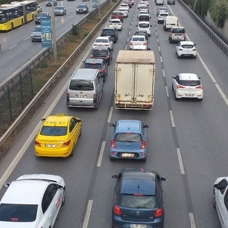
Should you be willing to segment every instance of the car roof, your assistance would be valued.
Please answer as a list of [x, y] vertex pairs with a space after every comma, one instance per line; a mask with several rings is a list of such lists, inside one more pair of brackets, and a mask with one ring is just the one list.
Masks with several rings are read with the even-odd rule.
[[184, 27], [182, 26], [174, 26], [170, 29], [184, 29]]
[[137, 23], [142, 24], [150, 24], [150, 22], [146, 21], [140, 21]]
[[136, 194], [151, 195], [155, 195], [155, 183], [156, 173], [153, 172], [148, 170], [140, 169], [134, 169], [128, 170], [130, 169], [124, 169], [122, 173], [123, 177], [122, 178], [121, 193], [124, 194]]
[[189, 45], [193, 45], [195, 44], [191, 41], [180, 41], [180, 44], [183, 45], [184, 44]]
[[103, 59], [89, 58], [88, 57], [85, 61], [85, 63], [90, 63], [97, 64], [95, 63], [100, 64], [104, 62], [104, 60]]
[[139, 17], [140, 16], [149, 16], [149, 17], [151, 16], [147, 13], [140, 13]]
[[109, 36], [100, 36], [96, 38], [96, 40], [99, 39], [107, 39], [108, 41]]
[[75, 70], [72, 75], [70, 79], [70, 81], [73, 80], [93, 80], [98, 76], [96, 75], [100, 72], [98, 71], [100, 70], [96, 69], [81, 68], [76, 70]]
[[109, 50], [109, 47], [107, 46], [96, 46], [92, 49], [95, 50]]
[[132, 38], [134, 37], [138, 38], [136, 37], [140, 38], [144, 38], [145, 40], [145, 36], [143, 35], [133, 35]]
[[199, 80], [199, 79], [198, 75], [191, 73], [180, 73], [179, 76], [180, 80]]
[[[102, 31], [107, 30], [116, 30], [116, 28], [108, 27], [106, 27], [102, 29]], [[120, 20], [121, 19], [117, 18], [115, 19], [111, 19], [114, 20], [118, 20], [116, 19]]]
[[56, 115], [51, 115], [46, 118], [43, 123], [43, 126], [68, 126], [68, 124], [69, 120], [73, 117], [71, 116], [65, 116], [65, 115], [61, 113], [57, 113]]
[[141, 126], [142, 122], [138, 120], [118, 120], [116, 123], [116, 132], [130, 132], [128, 131], [140, 133], [141, 131]]

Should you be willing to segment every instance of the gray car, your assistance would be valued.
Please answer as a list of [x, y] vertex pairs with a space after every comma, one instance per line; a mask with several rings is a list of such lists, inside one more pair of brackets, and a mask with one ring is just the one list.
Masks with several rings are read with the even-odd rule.
[[57, 16], [61, 16], [66, 15], [66, 8], [63, 6], [55, 6], [54, 11], [54, 15]]
[[34, 42], [41, 42], [41, 26], [36, 26], [34, 30], [31, 35], [31, 41]]
[[175, 0], [167, 0], [167, 4], [171, 5], [171, 4], [175, 5]]

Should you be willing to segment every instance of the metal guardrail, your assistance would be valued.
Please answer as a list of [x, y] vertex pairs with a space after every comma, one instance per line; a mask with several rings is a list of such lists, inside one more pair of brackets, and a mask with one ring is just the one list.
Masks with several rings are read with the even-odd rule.
[[[64, 71], [67, 65], [78, 56], [85, 47], [90, 41], [97, 32], [102, 26], [104, 23], [109, 17], [114, 9], [116, 8], [120, 1], [118, 1], [108, 12], [100, 21], [94, 28], [86, 37], [82, 42], [75, 50], [71, 55], [64, 63], [48, 81], [36, 95], [23, 111], [17, 118], [9, 128], [0, 139], [0, 150], [2, 145], [7, 138], [13, 131], [23, 119], [26, 115], [32, 108], [34, 105], [50, 87], [55, 81]], [[43, 51], [44, 52], [38, 54], [31, 60], [29, 64], [26, 64], [25, 68], [32, 69], [30, 68], [38, 63], [35, 63], [41, 60], [39, 59], [43, 59], [50, 51], [51, 50], [47, 49]], [[79, 23], [81, 23], [80, 25], [85, 22], [88, 18], [88, 16], [82, 19]], [[60, 42], [66, 34], [65, 33], [59, 38], [58, 42]], [[67, 33], [71, 32], [72, 28], [65, 32]], [[107, 4], [107, 1], [106, 3], [101, 5], [101, 6]], [[21, 72], [16, 73], [20, 75]], [[12, 78], [12, 76], [10, 80], [14, 79]], [[25, 70], [27, 69], [23, 69], [21, 70]], [[93, 13], [95, 13], [94, 10]]]
[[200, 17], [195, 14], [193, 10], [191, 10], [189, 6], [181, 0], [178, 1], [181, 2], [195, 18], [200, 24], [200, 25], [204, 30], [211, 38], [224, 52], [228, 57], [228, 45], [217, 35], [216, 34]]

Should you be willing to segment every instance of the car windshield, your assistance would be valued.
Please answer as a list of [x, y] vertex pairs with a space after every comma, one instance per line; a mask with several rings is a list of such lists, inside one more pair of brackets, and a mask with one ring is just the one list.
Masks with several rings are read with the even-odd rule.
[[122, 11], [127, 12], [126, 9], [119, 9], [119, 11]]
[[57, 6], [56, 5], [55, 10], [62, 10], [64, 8], [61, 6]]
[[120, 20], [111, 20], [111, 23], [121, 23]]
[[104, 34], [111, 35], [115, 33], [116, 32], [112, 29], [103, 29], [101, 34], [104, 35]]
[[94, 90], [94, 88], [93, 81], [89, 80], [77, 79], [79, 80], [71, 80], [69, 87], [70, 90], [88, 91], [90, 91]]
[[143, 37], [134, 37], [133, 36], [132, 41], [145, 41], [145, 38]]
[[159, 16], [168, 16], [168, 14], [166, 13], [163, 13], [159, 14]]
[[43, 126], [40, 132], [40, 135], [49, 136], [63, 136], [67, 134], [67, 127], [65, 126]]
[[106, 50], [93, 50], [92, 54], [94, 55], [92, 56], [107, 56], [108, 55], [108, 51]]
[[115, 136], [115, 141], [118, 142], [141, 142], [141, 135], [136, 133], [117, 133]]
[[143, 28], [149, 28], [149, 24], [144, 23], [146, 24], [143, 23], [138, 25], [140, 26], [138, 27]]
[[38, 205], [32, 205], [14, 204], [0, 204], [0, 221], [9, 222], [29, 222], [33, 222], [36, 220], [37, 212]]
[[200, 85], [200, 81], [198, 80], [179, 80], [179, 84], [181, 85], [188, 86], [196, 86]]
[[192, 49], [194, 46], [195, 45], [186, 44], [181, 46], [183, 47], [182, 48], [188, 49]]
[[139, 20], [142, 21], [149, 21], [150, 19], [150, 17], [148, 16], [139, 16]]
[[121, 206], [131, 208], [154, 208], [156, 205], [156, 200], [155, 196], [145, 195], [138, 195], [122, 194], [121, 197], [120, 202]]
[[84, 68], [97, 69], [101, 69], [102, 67], [103, 66], [99, 63], [94, 64], [90, 63], [85, 63], [84, 66]]
[[34, 30], [34, 32], [41, 32], [41, 27], [36, 27]]
[[172, 31], [174, 33], [185, 33], [185, 29], [179, 28], [173, 28]]
[[39, 16], [37, 17], [47, 17], [47, 13], [41, 13], [37, 15]]
[[108, 43], [108, 40], [106, 39], [96, 39], [95, 43]]
[[76, 8], [86, 8], [86, 6], [84, 5], [80, 5]]

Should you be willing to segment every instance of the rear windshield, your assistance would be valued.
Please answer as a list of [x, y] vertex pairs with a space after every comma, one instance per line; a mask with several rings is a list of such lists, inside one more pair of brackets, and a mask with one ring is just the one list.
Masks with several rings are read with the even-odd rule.
[[113, 12], [112, 15], [123, 15], [119, 12]]
[[[108, 43], [108, 40], [106, 39], [96, 39], [95, 42], [98, 43]], [[103, 31], [102, 34], [104, 34]], [[107, 34], [106, 32], [105, 34]], [[111, 34], [110, 32], [109, 34]]]
[[105, 29], [101, 31], [103, 32], [100, 34], [105, 35], [103, 34], [111, 35], [115, 33], [115, 31], [110, 29], [105, 30], [107, 29]]
[[102, 56], [100, 57], [108, 55], [108, 51], [106, 50], [93, 50], [92, 55], [95, 56], [99, 56], [97, 57]]
[[179, 80], [179, 84], [181, 85], [188, 86], [197, 86], [201, 84], [199, 80], [192, 80], [194, 81], [188, 80]]
[[70, 90], [88, 91], [90, 91], [94, 90], [94, 88], [93, 81], [89, 80], [81, 80], [77, 79], [79, 80], [71, 80], [69, 87]]
[[162, 13], [158, 15], [163, 16], [168, 16], [168, 14], [164, 13], [165, 14]]
[[16, 223], [23, 222], [34, 222], [36, 219], [38, 205], [29, 205], [11, 204], [0, 204], [0, 221], [11, 222], [18, 222]]
[[93, 64], [94, 63], [85, 63], [84, 66], [84, 68], [97, 69], [99, 69], [103, 66], [99, 63]]
[[40, 135], [49, 136], [63, 136], [67, 134], [67, 127], [65, 126], [43, 126], [40, 132]]
[[124, 194], [120, 196], [122, 197], [121, 198], [120, 202], [121, 206], [131, 208], [154, 208], [156, 205], [156, 200], [155, 196], [149, 196], [145, 195], [141, 196], [131, 195]]
[[150, 17], [148, 16], [139, 16], [139, 20], [144, 21], [149, 21], [150, 19]]
[[141, 135], [136, 133], [119, 133], [115, 135], [115, 141], [118, 142], [141, 142]]
[[133, 36], [132, 41], [145, 41], [145, 38], [143, 37], [134, 37]]
[[142, 28], [149, 28], [149, 24], [139, 24], [139, 27]]
[[121, 23], [121, 21], [119, 20], [111, 20], [111, 23]]
[[172, 31], [174, 33], [185, 33], [185, 29], [181, 28], [173, 28]]
[[182, 47], [187, 49], [191, 49], [195, 46], [191, 45], [182, 45]]

